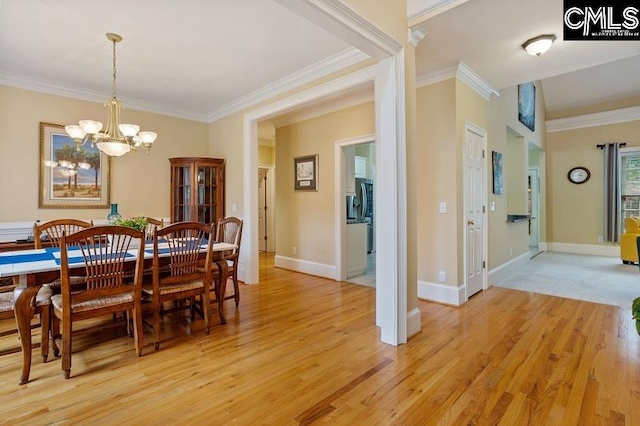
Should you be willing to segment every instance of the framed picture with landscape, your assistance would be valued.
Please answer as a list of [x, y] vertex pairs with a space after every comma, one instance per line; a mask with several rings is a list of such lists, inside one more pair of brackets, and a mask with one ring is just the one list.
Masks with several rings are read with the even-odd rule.
[[108, 208], [110, 204], [110, 158], [88, 142], [76, 148], [74, 141], [67, 135], [62, 125], [40, 122], [39, 177], [39, 208], [90, 208], [95, 209]]

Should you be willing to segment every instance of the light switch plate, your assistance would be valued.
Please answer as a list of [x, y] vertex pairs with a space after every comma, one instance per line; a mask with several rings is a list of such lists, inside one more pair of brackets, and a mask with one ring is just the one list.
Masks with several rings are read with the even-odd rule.
[[442, 214], [447, 212], [447, 209], [446, 202], [442, 201], [439, 204], [439, 213], [441, 213]]

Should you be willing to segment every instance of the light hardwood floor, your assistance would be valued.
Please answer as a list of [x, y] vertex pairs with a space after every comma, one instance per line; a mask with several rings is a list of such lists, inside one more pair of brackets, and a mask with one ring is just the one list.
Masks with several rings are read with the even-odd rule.
[[226, 303], [228, 325], [223, 326], [214, 320], [210, 336], [204, 335], [201, 319], [194, 322], [191, 336], [186, 334], [187, 323], [175, 316], [165, 316], [162, 348], [155, 352], [148, 332], [143, 357], [136, 358], [133, 343], [122, 326], [76, 339], [70, 380], [63, 379], [58, 358], [42, 364], [35, 350], [30, 384], [19, 387], [20, 353], [0, 357], [0, 424], [205, 424], [276, 425], [318, 424], [569, 425], [640, 425], [640, 342], [627, 309], [497, 288], [476, 295], [461, 309], [421, 301], [422, 332], [404, 346], [394, 347], [381, 343], [374, 322], [375, 290], [365, 286], [342, 283], [272, 268], [272, 257], [262, 255], [261, 285], [241, 287], [241, 305], [237, 311], [231, 302]]

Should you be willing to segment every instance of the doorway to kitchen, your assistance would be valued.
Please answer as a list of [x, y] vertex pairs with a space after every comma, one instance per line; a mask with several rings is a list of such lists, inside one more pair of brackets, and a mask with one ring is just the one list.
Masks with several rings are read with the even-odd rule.
[[371, 135], [337, 142], [336, 149], [337, 156], [341, 161], [336, 163], [343, 166], [336, 169], [336, 204], [341, 210], [336, 216], [339, 223], [336, 250], [337, 255], [340, 259], [339, 279], [345, 281], [365, 286], [376, 287], [376, 223], [375, 216], [376, 206], [375, 187], [376, 165], [375, 144]]

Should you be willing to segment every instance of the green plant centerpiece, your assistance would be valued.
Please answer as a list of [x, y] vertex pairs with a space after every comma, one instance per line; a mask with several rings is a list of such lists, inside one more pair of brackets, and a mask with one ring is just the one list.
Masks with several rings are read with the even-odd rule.
[[142, 231], [146, 229], [148, 223], [146, 217], [141, 216], [139, 217], [127, 218], [123, 218], [119, 217], [114, 219], [109, 222], [111, 225], [115, 225], [128, 227], [134, 229], [138, 231]]
[[[146, 217], [140, 216], [141, 217], [123, 218], [118, 216], [108, 221], [110, 225], [123, 226], [131, 228], [138, 231], [144, 231], [146, 228], [148, 223]], [[135, 248], [139, 247], [141, 243], [141, 239], [131, 239], [129, 245], [130, 248]], [[108, 236], [110, 245], [111, 243], [111, 236]]]
[[632, 305], [632, 317], [636, 322], [636, 329], [639, 335], [640, 333], [640, 297], [634, 299]]

